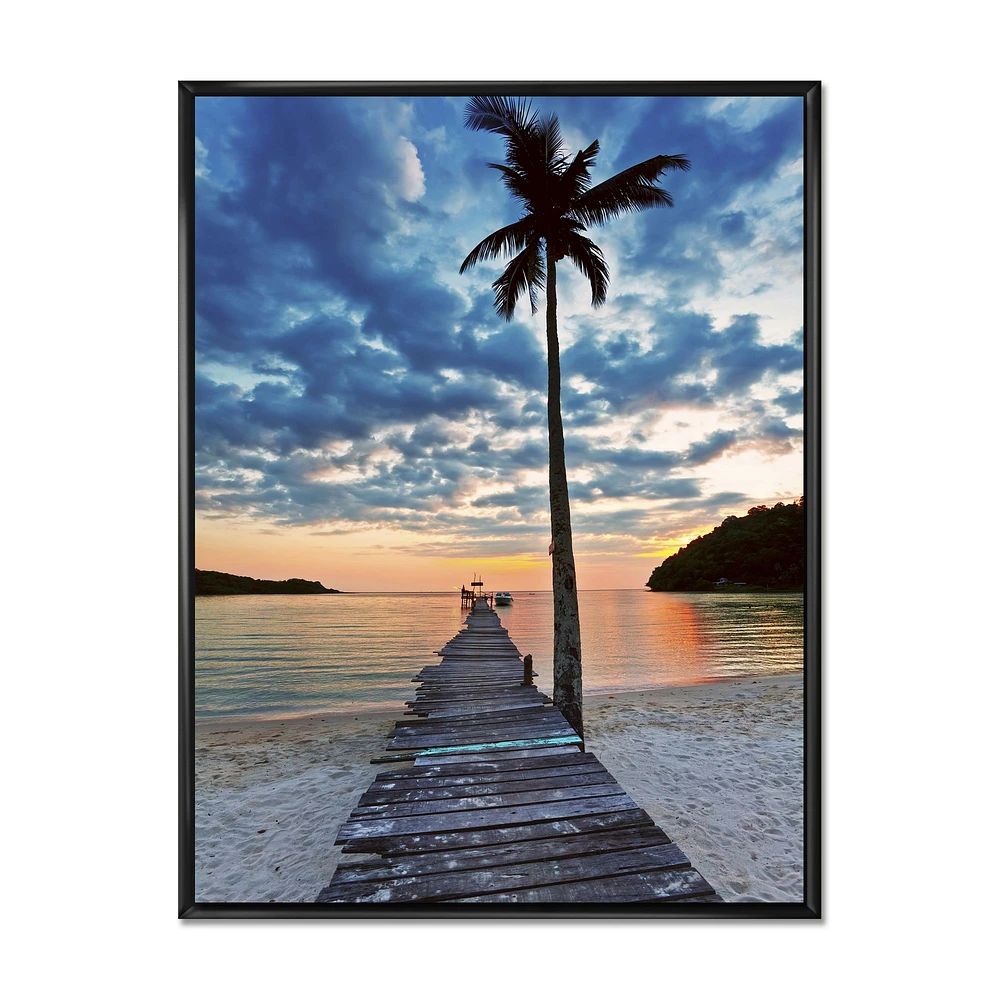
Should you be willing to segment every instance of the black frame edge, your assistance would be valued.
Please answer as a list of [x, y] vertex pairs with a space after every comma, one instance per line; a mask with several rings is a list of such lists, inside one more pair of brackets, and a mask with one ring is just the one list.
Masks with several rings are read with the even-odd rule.
[[193, 591], [194, 547], [193, 480], [194, 454], [194, 173], [194, 92], [182, 82], [178, 88], [179, 161], [178, 166], [178, 211], [179, 381], [178, 527], [180, 584], [179, 589], [179, 727], [180, 755], [178, 785], [179, 805], [179, 916], [193, 915], [195, 907], [194, 860], [194, 598]]
[[821, 662], [821, 517], [821, 289], [821, 187], [822, 165], [821, 132], [821, 84], [817, 81], [804, 96], [804, 290], [805, 460], [804, 490], [806, 498], [805, 562], [806, 566], [804, 652], [804, 836], [805, 904], [811, 917], [821, 918], [822, 877], [821, 712], [822, 679]]
[[292, 81], [184, 81], [179, 85], [194, 96], [366, 96], [459, 95], [501, 93], [516, 96], [584, 96], [596, 93], [623, 96], [805, 96], [820, 84], [815, 81], [680, 81], [675, 82], [641, 81], [594, 82], [582, 81], [561, 82], [545, 81], [482, 82], [470, 81], [358, 81], [326, 82]]
[[233, 919], [324, 919], [339, 918], [351, 920], [406, 919], [543, 919], [552, 918], [581, 920], [666, 918], [687, 920], [712, 919], [752, 919], [779, 920], [817, 918], [818, 914], [807, 903], [746, 903], [696, 904], [679, 902], [614, 904], [492, 904], [488, 903], [466, 904], [440, 902], [436, 903], [382, 903], [370, 904], [348, 903], [196, 903], [180, 915], [187, 919], [228, 920]]

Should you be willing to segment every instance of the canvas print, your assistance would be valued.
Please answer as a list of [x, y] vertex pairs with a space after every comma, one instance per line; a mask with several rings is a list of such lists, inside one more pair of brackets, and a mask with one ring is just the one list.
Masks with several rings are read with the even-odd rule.
[[189, 110], [191, 231], [191, 443], [190, 758], [181, 897], [198, 906], [326, 907], [326, 912], [588, 912], [588, 908], [734, 913], [738, 903], [806, 910], [809, 686], [807, 598], [815, 568], [805, 554], [816, 497], [807, 492], [810, 430], [803, 416], [810, 340], [806, 255], [808, 155], [805, 93], [626, 91], [548, 87], [518, 95], [488, 85], [459, 90], [198, 93]]

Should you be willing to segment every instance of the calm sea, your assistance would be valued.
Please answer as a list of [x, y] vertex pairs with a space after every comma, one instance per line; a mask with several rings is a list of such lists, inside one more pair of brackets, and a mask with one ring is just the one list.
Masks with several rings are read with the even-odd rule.
[[[312, 713], [399, 709], [416, 687], [409, 680], [421, 666], [438, 661], [434, 653], [462, 627], [465, 617], [457, 593], [393, 594], [199, 597], [195, 600], [196, 718], [209, 719], [236, 716], [259, 718], [290, 717]], [[803, 603], [801, 594], [670, 594], [641, 591], [580, 591], [585, 694], [638, 690], [802, 669]], [[521, 654], [532, 653], [539, 687], [551, 695], [552, 594], [514, 592], [514, 605], [496, 609]]]

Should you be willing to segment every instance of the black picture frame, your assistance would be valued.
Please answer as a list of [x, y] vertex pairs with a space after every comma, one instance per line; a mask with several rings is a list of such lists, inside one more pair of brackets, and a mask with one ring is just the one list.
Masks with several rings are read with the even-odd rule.
[[[821, 85], [819, 81], [551, 82], [481, 83], [455, 82], [185, 82], [179, 82], [179, 539], [179, 917], [204, 919], [253, 918], [503, 918], [548, 917], [571, 918], [648, 917], [695, 919], [816, 919], [822, 916], [822, 838], [821, 515], [822, 495], [821, 468]], [[195, 253], [194, 236], [195, 98], [205, 96], [461, 96], [489, 93], [528, 97], [563, 96], [802, 96], [804, 121], [804, 492], [810, 497], [805, 516], [806, 581], [804, 591], [804, 900], [800, 903], [730, 903], [700, 906], [665, 903], [612, 905], [552, 904], [430, 904], [200, 903], [195, 900], [194, 641], [194, 391]]]

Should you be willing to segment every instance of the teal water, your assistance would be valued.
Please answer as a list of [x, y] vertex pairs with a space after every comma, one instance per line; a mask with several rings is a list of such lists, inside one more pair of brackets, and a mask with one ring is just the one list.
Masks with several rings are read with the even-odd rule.
[[[195, 600], [195, 692], [197, 720], [231, 717], [282, 718], [314, 713], [401, 709], [415, 687], [409, 679], [424, 665], [438, 661], [433, 653], [462, 627], [465, 616], [456, 593], [200, 597]], [[672, 594], [637, 591], [580, 591], [585, 694], [645, 689], [801, 670], [803, 654], [803, 602], [801, 594]], [[514, 604], [496, 609], [521, 654], [532, 653], [539, 688], [551, 694], [552, 594], [513, 592]]]

